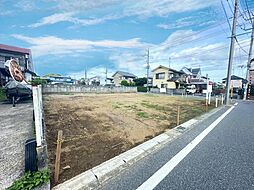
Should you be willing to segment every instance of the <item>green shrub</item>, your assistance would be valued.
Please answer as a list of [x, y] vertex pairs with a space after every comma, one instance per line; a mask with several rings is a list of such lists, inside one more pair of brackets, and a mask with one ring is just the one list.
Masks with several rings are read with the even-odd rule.
[[6, 98], [5, 92], [4, 91], [2, 87], [0, 87], [0, 101], [7, 99]]
[[141, 111], [137, 113], [137, 117], [138, 116], [142, 118], [148, 118], [149, 117], [147, 113], [142, 111]]
[[33, 86], [40, 85], [47, 84], [47, 81], [44, 79], [37, 78], [33, 78], [33, 79], [34, 80], [30, 81]]
[[131, 85], [127, 82], [129, 81], [123, 80], [123, 82], [122, 80], [120, 84], [123, 86], [129, 86]]
[[21, 178], [16, 181], [8, 188], [5, 190], [30, 190], [36, 187], [48, 182], [50, 177], [49, 176], [49, 172], [47, 170], [43, 170], [45, 171], [29, 172], [24, 174]]
[[139, 86], [137, 88], [138, 93], [139, 92], [147, 92], [147, 87]]

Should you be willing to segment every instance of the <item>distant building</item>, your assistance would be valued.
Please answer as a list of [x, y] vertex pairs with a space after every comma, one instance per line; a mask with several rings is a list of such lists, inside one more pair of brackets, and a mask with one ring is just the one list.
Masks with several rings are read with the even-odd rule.
[[105, 85], [108, 86], [113, 86], [114, 85], [113, 82], [113, 78], [107, 77], [105, 80]]
[[191, 80], [194, 79], [202, 79], [201, 70], [200, 68], [191, 68], [183, 67], [181, 70], [181, 72], [185, 73], [187, 77], [187, 82], [190, 83], [191, 83]]
[[[149, 76], [148, 79], [148, 87], [152, 87], [153, 85], [153, 76]], [[147, 84], [144, 84], [145, 87], [147, 87]]]
[[46, 79], [48, 84], [75, 84], [75, 80], [68, 76], [54, 76], [54, 75], [52, 76], [48, 75], [47, 77], [43, 77], [43, 79]]
[[[243, 89], [244, 86], [247, 82], [247, 80], [243, 78], [238, 76], [232, 75], [231, 77], [231, 81], [230, 88], [233, 88], [234, 92], [235, 91], [239, 89]], [[222, 84], [226, 85], [227, 78], [223, 78], [222, 80]]]
[[88, 85], [96, 86], [99, 86], [100, 84], [100, 77], [99, 76], [95, 76], [88, 79], [88, 82], [89, 80]]
[[205, 91], [207, 88], [207, 80], [210, 80], [205, 77], [203, 75], [202, 77], [201, 70], [200, 68], [190, 68], [184, 67], [180, 70], [186, 74], [186, 80], [187, 84], [191, 85], [195, 85], [196, 89], [197, 94], [198, 93], [202, 93], [204, 89]]
[[157, 86], [159, 88], [163, 88], [174, 89], [179, 88], [185, 84], [186, 82], [186, 78], [185, 74], [181, 71], [178, 71], [161, 65], [156, 68], [152, 70], [153, 74], [153, 81], [152, 79], [153, 86]]
[[121, 86], [121, 82], [124, 80], [125, 80], [130, 83], [132, 83], [135, 78], [136, 78], [138, 77], [134, 75], [134, 74], [126, 72], [121, 71], [117, 71], [112, 77], [113, 77], [113, 82], [115, 85], [116, 86]]
[[32, 56], [31, 51], [32, 50], [23, 48], [1, 44], [0, 45], [0, 86], [2, 86], [6, 84], [10, 79], [11, 77], [10, 73], [6, 70], [5, 65], [4, 65], [6, 61], [12, 59], [16, 59], [19, 64], [22, 71], [27, 81], [31, 81], [32, 79], [32, 75], [35, 75], [32, 61]]

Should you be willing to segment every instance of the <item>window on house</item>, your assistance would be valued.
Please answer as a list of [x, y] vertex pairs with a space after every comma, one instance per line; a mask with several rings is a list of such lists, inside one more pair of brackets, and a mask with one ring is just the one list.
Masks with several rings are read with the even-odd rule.
[[167, 88], [167, 84], [161, 84], [161, 88]]
[[156, 79], [165, 79], [165, 73], [157, 73], [156, 75]]
[[11, 57], [7, 57], [6, 55], [5, 59], [5, 63], [6, 61], [11, 59]]

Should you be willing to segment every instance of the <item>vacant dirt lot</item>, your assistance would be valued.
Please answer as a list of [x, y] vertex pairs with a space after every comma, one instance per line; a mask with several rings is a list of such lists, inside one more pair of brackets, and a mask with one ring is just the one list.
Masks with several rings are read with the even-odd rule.
[[[181, 123], [186, 121], [205, 112], [204, 101], [196, 99], [187, 99], [179, 97], [139, 94], [86, 94], [82, 95], [50, 95], [44, 96], [44, 106], [46, 119], [47, 133], [47, 139], [51, 170], [53, 174], [54, 167], [57, 131], [63, 130], [64, 141], [62, 145], [61, 169], [60, 182], [67, 180], [131, 148], [136, 145], [161, 133], [170, 128], [176, 126], [177, 106], [181, 105]], [[62, 169], [67, 166], [70, 169]]]

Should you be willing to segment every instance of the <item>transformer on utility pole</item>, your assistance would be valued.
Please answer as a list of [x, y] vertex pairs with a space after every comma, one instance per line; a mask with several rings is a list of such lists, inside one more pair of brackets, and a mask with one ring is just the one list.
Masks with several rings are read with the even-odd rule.
[[229, 95], [230, 97], [231, 78], [232, 66], [234, 53], [234, 49], [236, 33], [236, 23], [237, 19], [238, 5], [238, 0], [235, 0], [234, 10], [233, 25], [232, 27], [231, 42], [229, 56], [228, 66], [227, 77], [226, 90], [226, 94], [225, 99], [226, 105], [229, 105], [230, 101], [228, 100], [230, 100]]

